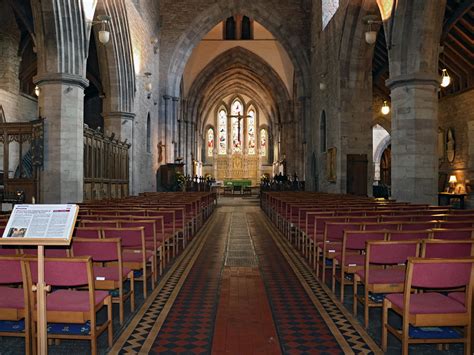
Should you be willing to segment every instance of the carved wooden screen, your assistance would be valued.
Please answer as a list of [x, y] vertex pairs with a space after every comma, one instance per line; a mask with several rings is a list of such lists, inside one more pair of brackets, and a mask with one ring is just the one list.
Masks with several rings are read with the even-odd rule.
[[88, 128], [84, 128], [84, 200], [114, 198], [118, 198], [128, 196], [129, 192], [129, 152], [130, 144], [114, 139], [113, 135], [107, 138], [103, 133]]
[[31, 203], [33, 197], [37, 203], [41, 201], [39, 185], [40, 184], [39, 171], [43, 163], [43, 119], [29, 122], [0, 123], [0, 154], [4, 154], [0, 160], [0, 181], [2, 188], [0, 196], [2, 200], [14, 200], [13, 196], [17, 194], [24, 194], [24, 202]]

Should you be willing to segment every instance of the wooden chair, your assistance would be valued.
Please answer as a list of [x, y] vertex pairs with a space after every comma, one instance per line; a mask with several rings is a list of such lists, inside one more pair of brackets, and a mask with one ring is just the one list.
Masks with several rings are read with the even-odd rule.
[[[70, 339], [91, 340], [91, 351], [93, 355], [97, 354], [97, 337], [107, 330], [109, 347], [113, 342], [112, 319], [112, 300], [107, 291], [96, 291], [95, 286], [92, 259], [88, 257], [78, 257], [76, 258], [45, 258], [45, 283], [55, 288], [53, 292], [47, 294], [46, 318], [49, 323], [74, 323], [83, 324], [90, 321], [90, 330], [88, 334], [62, 334], [48, 333], [48, 339]], [[32, 317], [32, 340], [36, 338], [36, 329], [35, 322], [37, 322], [36, 301], [32, 289], [33, 284], [36, 284], [38, 275], [36, 258], [24, 259], [28, 283], [30, 306]], [[105, 306], [107, 307], [107, 320], [99, 326], [96, 321], [96, 313]], [[77, 287], [86, 287], [86, 290], [70, 289]]]
[[[365, 255], [362, 253], [365, 249], [367, 241], [380, 240], [385, 240], [386, 236], [386, 231], [344, 231], [344, 235], [343, 239], [341, 252], [335, 255], [333, 260], [332, 279], [332, 290], [335, 294], [335, 285], [336, 281], [340, 281], [340, 299], [342, 303], [344, 299], [344, 286], [353, 283], [346, 280], [346, 274], [353, 275], [358, 270], [363, 269], [365, 262]], [[339, 278], [337, 275], [336, 267], [339, 266], [340, 270]]]
[[[441, 259], [409, 258], [404, 286], [404, 292], [389, 295], [384, 299], [382, 317], [382, 348], [385, 352], [387, 348], [387, 335], [389, 331], [402, 342], [402, 355], [408, 355], [408, 348], [409, 344], [439, 343], [443, 344], [454, 343], [464, 343], [464, 355], [471, 355], [472, 305], [472, 295], [474, 283], [474, 258], [458, 259]], [[463, 338], [425, 339], [419, 339], [410, 337], [409, 329], [410, 325], [414, 327], [438, 327], [443, 326], [464, 328], [464, 334]], [[452, 297], [436, 292], [412, 293], [416, 290], [423, 289], [444, 289], [461, 287], [465, 288], [463, 304]], [[403, 317], [401, 332], [388, 323], [388, 313], [389, 309]]]
[[[143, 227], [145, 236], [145, 245], [147, 250], [153, 250], [154, 252], [155, 265], [159, 265], [159, 275], [163, 274], [162, 273], [163, 263], [163, 243], [159, 240], [157, 238], [156, 228], [155, 221], [150, 219], [146, 220], [142, 220], [120, 221], [120, 227], [125, 228]], [[158, 271], [154, 276], [154, 282], [156, 282], [158, 275]]]
[[[369, 308], [374, 307], [381, 307], [381, 304], [370, 300], [369, 293], [376, 294], [394, 293], [403, 291], [405, 275], [405, 265], [408, 258], [418, 256], [420, 244], [420, 241], [368, 241], [366, 245], [364, 269], [355, 272], [353, 282], [353, 309], [354, 315], [356, 315], [358, 302], [364, 303], [364, 324], [367, 329], [369, 323]], [[362, 283], [364, 287], [364, 296], [362, 297], [357, 294], [357, 289], [358, 283]]]
[[73, 238], [77, 237], [78, 238], [98, 239], [102, 237], [101, 232], [101, 227], [77, 227], [74, 229]]
[[[112, 298], [112, 302], [119, 304], [119, 314], [120, 324], [123, 325], [124, 315], [124, 302], [130, 298], [131, 313], [135, 308], [134, 274], [132, 269], [123, 266], [122, 257], [121, 239], [98, 239], [94, 240], [78, 238], [74, 238], [72, 245], [73, 256], [90, 256], [94, 263], [93, 269], [95, 278], [95, 288], [101, 290], [118, 290], [118, 296]], [[124, 293], [124, 284], [127, 279], [130, 283], [130, 290]]]
[[[0, 319], [8, 321], [19, 321], [24, 320], [24, 331], [6, 331], [0, 332], [0, 336], [15, 337], [23, 337], [25, 340], [25, 354], [31, 354], [31, 325], [28, 299], [29, 295], [24, 267], [21, 256], [0, 256]], [[22, 286], [20, 287], [11, 287], [13, 286]]]
[[[148, 279], [151, 279], [152, 290], [154, 287], [154, 275], [156, 268], [154, 254], [153, 250], [147, 250], [145, 240], [144, 227], [136, 227], [132, 228], [107, 228], [102, 230], [103, 236], [105, 239], [112, 238], [120, 238], [122, 245], [122, 258], [124, 266], [143, 273], [141, 277], [136, 277], [135, 280], [143, 281], [143, 290], [144, 298], [146, 298], [148, 294], [148, 289], [147, 285]], [[151, 265], [151, 271], [149, 274], [147, 266], [149, 262]]]

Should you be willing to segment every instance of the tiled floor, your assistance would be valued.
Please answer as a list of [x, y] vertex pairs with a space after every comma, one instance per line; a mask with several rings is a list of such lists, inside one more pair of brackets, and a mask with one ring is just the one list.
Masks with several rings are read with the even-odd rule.
[[222, 276], [219, 303], [215, 325], [212, 353], [217, 355], [226, 354], [281, 354], [277, 332], [272, 318], [272, 314], [263, 282], [258, 269], [249, 267], [225, 267]]
[[[380, 313], [377, 309], [372, 312], [371, 326], [367, 332], [356, 318], [351, 315], [351, 297], [347, 296], [344, 304], [339, 303], [328, 287], [317, 280], [313, 272], [301, 256], [277, 231], [259, 208], [257, 198], [219, 198], [219, 205], [214, 214], [199, 234], [173, 263], [149, 297], [126, 322], [128, 326], [121, 330], [115, 327], [116, 335], [114, 346], [110, 349], [106, 349], [105, 338], [99, 341], [100, 353], [205, 354], [296, 354], [382, 353], [377, 344], [380, 337]], [[68, 341], [50, 348], [50, 353], [63, 354], [88, 353], [88, 343]], [[0, 353], [21, 353], [23, 342], [0, 337]], [[430, 345], [413, 348], [413, 353], [428, 354], [442, 353]], [[400, 354], [400, 346], [398, 340], [390, 339], [388, 354]], [[462, 346], [451, 346], [447, 354], [462, 354]]]
[[[258, 199], [221, 198], [217, 209], [204, 233], [193, 241], [189, 246], [188, 254], [177, 259], [177, 267], [170, 270], [175, 287], [171, 294], [162, 295], [159, 287], [151, 296], [164, 301], [159, 307], [145, 308], [137, 316], [112, 349], [113, 353], [130, 351], [143, 353], [178, 354], [182, 353], [203, 354], [334, 354], [352, 351], [352, 347], [362, 353], [377, 353], [379, 349], [361, 328], [356, 328], [341, 311], [327, 295], [325, 306], [316, 303], [316, 298], [310, 291], [310, 286], [301, 284], [302, 276], [296, 276], [299, 270], [293, 265], [288, 253], [293, 253], [291, 246], [283, 246], [258, 206]], [[325, 308], [331, 309], [336, 321], [331, 318]]]

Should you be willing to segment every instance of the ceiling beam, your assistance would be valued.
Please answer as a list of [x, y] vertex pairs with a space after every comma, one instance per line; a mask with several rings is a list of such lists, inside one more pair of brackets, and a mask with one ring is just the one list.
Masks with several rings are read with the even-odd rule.
[[456, 61], [461, 62], [462, 62], [465, 67], [467, 68], [471, 68], [473, 67], [473, 63], [471, 62], [470, 58], [465, 58], [464, 56], [460, 55], [453, 43], [446, 42], [444, 45], [446, 49], [444, 50], [448, 49], [450, 53], [449, 54], [445, 52], [445, 55], [455, 57]]
[[458, 20], [461, 18], [469, 11], [474, 7], [474, 0], [464, 0], [464, 1], [459, 4], [459, 5], [451, 15], [445, 22], [443, 28], [441, 39], [441, 43], [444, 43], [448, 33]]
[[36, 48], [36, 38], [35, 34], [34, 29], [33, 19], [28, 16], [24, 10], [20, 2], [13, 0], [7, 0], [8, 3], [16, 14], [25, 27], [26, 30], [29, 34], [30, 35], [34, 45]]

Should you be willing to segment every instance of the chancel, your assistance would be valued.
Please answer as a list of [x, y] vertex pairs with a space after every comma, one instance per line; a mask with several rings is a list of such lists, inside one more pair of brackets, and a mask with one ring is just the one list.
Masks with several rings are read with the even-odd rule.
[[[474, 235], [474, 88], [474, 4], [472, 0], [242, 0], [238, 1], [114, 0], [0, 0], [0, 288], [0, 353], [114, 353], [229, 353], [233, 354], [302, 353], [472, 354]], [[77, 218], [70, 223], [72, 236], [60, 245], [38, 238], [38, 232], [64, 230], [64, 222], [55, 214], [78, 206]]]

